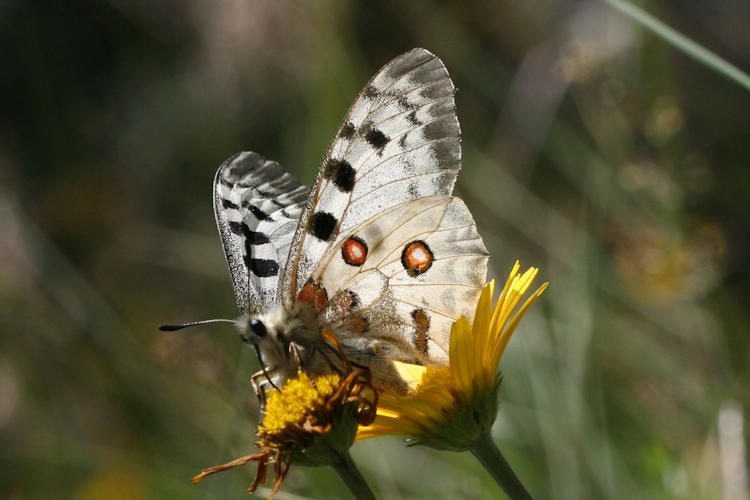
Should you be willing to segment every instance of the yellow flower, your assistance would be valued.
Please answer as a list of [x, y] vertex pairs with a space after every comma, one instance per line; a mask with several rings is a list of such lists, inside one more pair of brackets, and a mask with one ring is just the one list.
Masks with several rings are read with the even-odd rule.
[[[314, 466], [331, 465], [341, 474], [356, 475], [356, 471], [347, 452], [354, 441], [358, 424], [367, 424], [373, 421], [376, 396], [367, 382], [353, 370], [345, 377], [336, 373], [322, 375], [311, 378], [300, 370], [296, 378], [286, 381], [281, 390], [270, 393], [265, 408], [263, 420], [257, 429], [259, 452], [239, 458], [225, 464], [205, 469], [191, 480], [196, 483], [209, 475], [254, 461], [258, 466], [256, 476], [249, 489], [252, 493], [258, 485], [265, 482], [269, 463], [274, 463], [275, 480], [270, 498], [277, 492], [293, 460], [297, 464]], [[367, 487], [357, 483], [357, 487]]]
[[513, 314], [538, 273], [538, 269], [532, 267], [519, 276], [520, 264], [516, 262], [497, 301], [493, 307], [494, 280], [485, 285], [476, 308], [473, 326], [464, 316], [454, 323], [451, 331], [448, 367], [440, 368], [424, 367], [399, 363], [397, 367], [405, 379], [417, 381], [416, 390], [404, 397], [390, 394], [380, 394], [376, 417], [372, 425], [359, 427], [357, 440], [393, 434], [413, 437], [415, 444], [424, 444], [435, 448], [460, 451], [470, 449], [480, 438], [488, 436], [497, 412], [497, 392], [501, 378], [498, 371], [499, 361], [516, 327], [529, 307], [548, 286], [546, 282], [525, 301], [517, 312]]

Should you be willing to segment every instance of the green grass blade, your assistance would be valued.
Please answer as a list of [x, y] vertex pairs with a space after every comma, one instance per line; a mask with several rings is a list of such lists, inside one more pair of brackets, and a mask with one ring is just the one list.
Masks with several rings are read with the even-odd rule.
[[711, 51], [693, 41], [667, 25], [639, 7], [625, 0], [602, 0], [666, 41], [685, 54], [745, 88], [750, 91], [750, 76], [746, 73]]

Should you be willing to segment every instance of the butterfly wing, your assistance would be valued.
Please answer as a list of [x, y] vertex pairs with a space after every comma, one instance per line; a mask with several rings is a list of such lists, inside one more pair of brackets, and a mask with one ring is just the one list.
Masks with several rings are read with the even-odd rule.
[[460, 199], [449, 196], [430, 196], [404, 203], [376, 216], [357, 227], [326, 258], [313, 274], [313, 282], [323, 289], [336, 291], [321, 314], [319, 322], [336, 333], [340, 341], [354, 357], [379, 357], [407, 362], [437, 365], [447, 364], [451, 324], [461, 316], [471, 317], [485, 278], [488, 254], [469, 211]]
[[454, 86], [443, 63], [432, 53], [418, 48], [401, 55], [384, 66], [371, 80], [357, 98], [348, 112], [321, 165], [314, 186], [293, 241], [292, 251], [281, 282], [281, 295], [285, 309], [291, 310], [321, 260], [358, 226], [375, 215], [406, 201], [434, 195], [450, 195], [461, 161], [459, 124], [455, 113]]
[[485, 279], [488, 253], [462, 200], [450, 196], [461, 163], [460, 130], [455, 112], [454, 87], [441, 60], [424, 49], [415, 49], [394, 59], [376, 74], [352, 105], [324, 160], [296, 234], [282, 284], [282, 298], [286, 309], [311, 307], [319, 325], [333, 330], [352, 359], [370, 367], [376, 377], [382, 359], [441, 365], [447, 362], [450, 324], [462, 315], [470, 316]]
[[233, 283], [237, 303], [241, 314], [258, 314], [266, 310], [277, 301], [277, 293], [280, 270], [285, 266], [293, 236], [310, 190], [301, 184], [290, 174], [285, 172], [279, 164], [252, 152], [242, 152], [229, 159], [218, 169], [214, 181], [214, 206], [215, 216]]

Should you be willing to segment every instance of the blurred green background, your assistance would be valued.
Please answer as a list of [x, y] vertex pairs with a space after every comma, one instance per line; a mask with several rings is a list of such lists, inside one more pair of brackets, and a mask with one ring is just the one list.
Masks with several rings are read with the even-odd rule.
[[[750, 253], [750, 93], [684, 55], [602, 2], [553, 0], [518, 2], [316, 2], [172, 0], [148, 2], [77, 0], [58, 2], [7, 0], [0, 4], [0, 259], [0, 496], [7, 498], [244, 498], [255, 469], [238, 468], [193, 486], [188, 479], [201, 469], [252, 452], [257, 409], [248, 379], [257, 362], [230, 326], [216, 325], [174, 334], [157, 333], [156, 324], [238, 314], [212, 214], [211, 183], [217, 165], [235, 152], [251, 149], [279, 161], [308, 185], [336, 128], [357, 92], [382, 64], [412, 47], [423, 46], [443, 58], [458, 89], [456, 100], [463, 131], [464, 167], [455, 191], [466, 201], [492, 254], [490, 277], [504, 279], [514, 260], [539, 267], [550, 288], [520, 326], [501, 364], [504, 375], [495, 439], [536, 498], [746, 498], [743, 413], [750, 403]], [[355, 444], [352, 454], [381, 498], [497, 498], [499, 490], [471, 456], [404, 447], [399, 438]], [[652, 1], [640, 5], [684, 34], [745, 69], [750, 68], [750, 5], [745, 1]], [[278, 498], [349, 498], [332, 470], [293, 468]]]

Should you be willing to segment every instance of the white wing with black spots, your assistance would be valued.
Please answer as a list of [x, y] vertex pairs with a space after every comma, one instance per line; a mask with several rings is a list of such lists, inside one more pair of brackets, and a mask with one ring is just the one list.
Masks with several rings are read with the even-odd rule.
[[294, 233], [310, 190], [301, 184], [278, 164], [252, 152], [242, 152], [227, 160], [217, 171], [214, 182], [214, 203], [215, 215], [232, 279], [237, 303], [242, 314], [258, 314], [267, 310], [278, 301], [277, 292], [280, 274], [286, 263]]
[[321, 259], [356, 227], [372, 217], [406, 201], [434, 195], [450, 195], [461, 164], [460, 129], [455, 109], [453, 84], [443, 63], [433, 54], [423, 49], [413, 49], [390, 62], [377, 73], [359, 95], [347, 114], [322, 163], [314, 187], [294, 238], [290, 258], [282, 279], [282, 299], [285, 308], [291, 308]]

